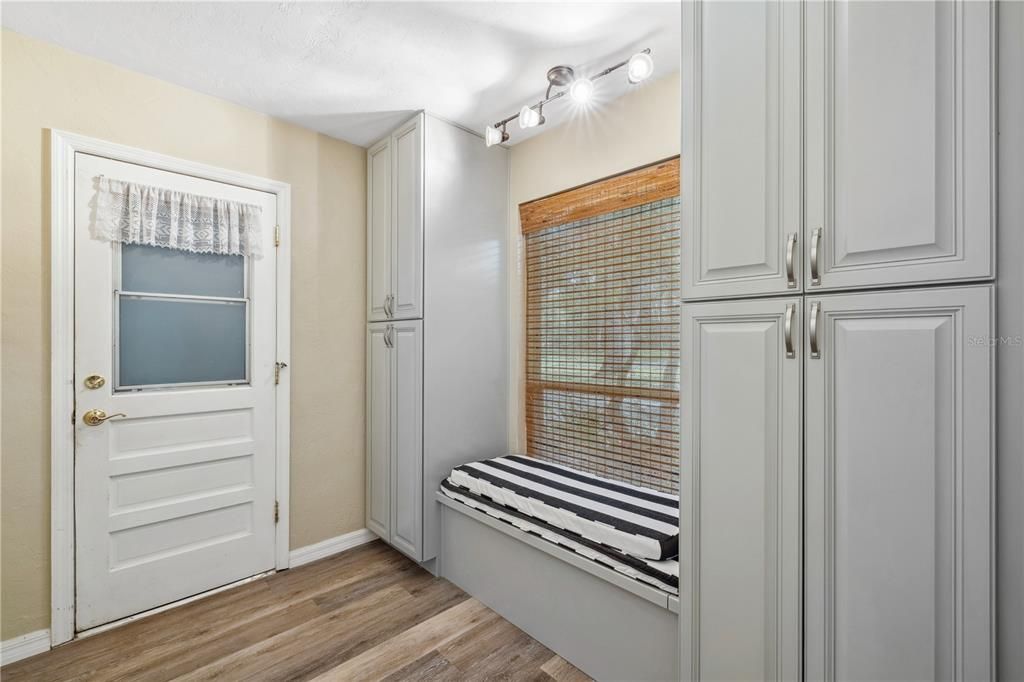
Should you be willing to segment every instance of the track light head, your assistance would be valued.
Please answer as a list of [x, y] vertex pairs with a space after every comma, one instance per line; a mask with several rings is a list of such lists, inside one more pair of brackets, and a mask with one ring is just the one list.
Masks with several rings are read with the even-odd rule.
[[528, 105], [524, 105], [520, 111], [518, 119], [521, 129], [526, 129], [538, 126], [543, 122], [543, 118], [539, 112]]
[[509, 133], [505, 129], [505, 124], [502, 124], [500, 130], [494, 126], [488, 126], [485, 130], [484, 134], [486, 146], [488, 147], [508, 141], [509, 137]]
[[646, 51], [634, 54], [628, 61], [627, 70], [628, 79], [630, 83], [635, 84], [644, 81], [653, 74], [654, 66], [652, 57]]
[[570, 97], [578, 104], [586, 104], [592, 99], [594, 92], [594, 82], [588, 78], [583, 77], [575, 80], [571, 85], [569, 91]]

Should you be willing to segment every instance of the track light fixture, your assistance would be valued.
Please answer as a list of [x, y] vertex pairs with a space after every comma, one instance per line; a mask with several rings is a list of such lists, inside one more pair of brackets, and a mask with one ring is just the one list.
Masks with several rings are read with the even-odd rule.
[[[505, 142], [510, 138], [506, 128], [507, 124], [518, 118], [520, 127], [524, 130], [545, 124], [543, 106], [568, 94], [577, 104], [586, 104], [593, 98], [595, 87], [594, 82], [623, 67], [627, 67], [627, 78], [629, 83], [636, 84], [648, 79], [653, 73], [654, 64], [651, 56], [651, 49], [647, 48], [633, 55], [627, 60], [618, 63], [590, 77], [576, 77], [573, 67], [561, 65], [553, 67], [547, 71], [548, 86], [544, 99], [532, 105], [524, 105], [519, 112], [500, 121], [485, 129], [485, 142], [488, 147]], [[552, 94], [552, 89], [557, 87], [566, 88]]]

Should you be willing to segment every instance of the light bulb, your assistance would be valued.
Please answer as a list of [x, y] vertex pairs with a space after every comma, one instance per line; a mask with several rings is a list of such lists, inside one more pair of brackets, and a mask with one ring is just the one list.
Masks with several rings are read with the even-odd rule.
[[488, 126], [485, 130], [485, 142], [487, 147], [489, 147], [507, 140], [507, 134], [493, 126]]
[[648, 53], [641, 52], [633, 55], [629, 60], [627, 68], [629, 82], [635, 84], [645, 80], [651, 76], [653, 72], [654, 66], [652, 57]]
[[540, 114], [535, 110], [530, 108], [529, 105], [524, 105], [520, 111], [519, 118], [519, 124], [522, 129], [527, 129], [539, 125], [540, 121]]
[[569, 92], [571, 98], [578, 104], [587, 104], [591, 99], [594, 92], [594, 82], [587, 78], [583, 77], [577, 79], [571, 84]]

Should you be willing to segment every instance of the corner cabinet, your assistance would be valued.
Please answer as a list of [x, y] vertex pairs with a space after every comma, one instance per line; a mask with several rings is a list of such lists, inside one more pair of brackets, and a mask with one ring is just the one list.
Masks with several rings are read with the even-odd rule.
[[366, 444], [366, 527], [397, 549], [431, 569], [440, 543], [440, 510], [434, 494], [454, 465], [507, 453], [507, 336], [506, 294], [508, 150], [500, 147], [487, 148], [480, 137], [421, 112], [368, 150]]
[[372, 322], [393, 319], [415, 319], [423, 316], [423, 143], [424, 115], [419, 114], [386, 138], [371, 146], [367, 153], [367, 319]]
[[992, 2], [963, 0], [868, 2], [712, 2], [698, 0], [683, 2], [682, 104], [682, 232], [684, 301], [988, 279], [994, 277], [995, 155], [995, 10]]

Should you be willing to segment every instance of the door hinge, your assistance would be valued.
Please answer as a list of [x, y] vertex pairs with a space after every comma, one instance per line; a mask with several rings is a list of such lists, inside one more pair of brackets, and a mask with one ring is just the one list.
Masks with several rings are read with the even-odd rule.
[[276, 499], [274, 505], [274, 522], [279, 523], [280, 516], [279, 503]]
[[279, 225], [275, 225], [274, 232], [274, 244], [275, 248], [280, 246], [280, 241], [281, 233]]
[[274, 379], [274, 384], [277, 385], [280, 383], [280, 374], [282, 369], [287, 368], [287, 363], [279, 362], [275, 362]]

